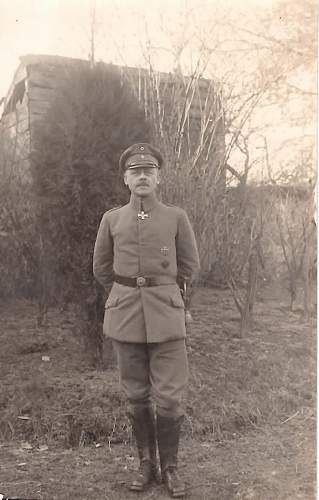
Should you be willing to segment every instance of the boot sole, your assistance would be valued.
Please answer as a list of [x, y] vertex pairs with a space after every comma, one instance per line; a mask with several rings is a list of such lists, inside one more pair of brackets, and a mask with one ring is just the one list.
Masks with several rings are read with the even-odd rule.
[[182, 498], [186, 496], [186, 492], [185, 489], [175, 490], [176, 491], [169, 489], [169, 488], [165, 482], [163, 481], [165, 485], [168, 492], [172, 498]]
[[149, 482], [145, 483], [144, 485], [132, 484], [129, 485], [128, 488], [131, 491], [142, 492], [147, 490], [154, 481], [156, 481], [156, 478], [154, 477], [152, 477]]

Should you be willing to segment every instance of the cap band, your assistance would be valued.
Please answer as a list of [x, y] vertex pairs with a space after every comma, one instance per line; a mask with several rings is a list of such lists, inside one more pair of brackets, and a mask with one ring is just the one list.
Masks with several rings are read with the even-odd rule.
[[132, 168], [147, 167], [159, 167], [159, 165], [158, 161], [154, 156], [147, 154], [137, 154], [130, 157], [129, 157], [124, 166], [128, 169]]
[[148, 143], [142, 143], [134, 144], [125, 150], [121, 155], [119, 159], [119, 168], [121, 173], [123, 173], [128, 169], [138, 168], [143, 166], [148, 167], [153, 167], [160, 169], [164, 161], [162, 156], [159, 150], [155, 147]]

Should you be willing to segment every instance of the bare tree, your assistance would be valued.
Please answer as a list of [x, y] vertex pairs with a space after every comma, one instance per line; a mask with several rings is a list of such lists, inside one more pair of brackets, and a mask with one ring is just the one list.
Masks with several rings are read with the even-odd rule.
[[91, 68], [93, 68], [95, 64], [95, 48], [96, 28], [96, 0], [93, 0], [91, 12], [90, 27], [90, 50], [89, 57]]
[[315, 234], [313, 220], [311, 213], [312, 198], [309, 194], [310, 189], [297, 192], [289, 192], [282, 195], [279, 209], [276, 218], [280, 240], [281, 249], [288, 274], [288, 287], [290, 295], [290, 309], [293, 310], [297, 297], [299, 288], [303, 288], [303, 305], [305, 316], [309, 316], [310, 310], [312, 309], [311, 300], [313, 284], [311, 277], [314, 269], [315, 261]]

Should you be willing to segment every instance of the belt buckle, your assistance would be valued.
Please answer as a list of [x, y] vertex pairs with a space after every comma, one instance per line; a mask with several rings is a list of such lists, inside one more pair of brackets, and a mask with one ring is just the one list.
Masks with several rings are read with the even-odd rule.
[[136, 284], [138, 287], [142, 287], [146, 285], [146, 278], [142, 277], [137, 277], [136, 280]]

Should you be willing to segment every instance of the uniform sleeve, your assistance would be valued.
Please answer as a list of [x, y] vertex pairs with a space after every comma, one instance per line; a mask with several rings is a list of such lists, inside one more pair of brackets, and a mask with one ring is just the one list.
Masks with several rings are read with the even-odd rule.
[[93, 258], [93, 273], [97, 281], [108, 291], [112, 284], [114, 275], [113, 270], [113, 239], [110, 230], [109, 221], [105, 213], [99, 227], [95, 244]]
[[178, 229], [176, 237], [176, 250], [178, 274], [179, 279], [190, 281], [194, 278], [200, 267], [200, 261], [194, 232], [187, 215], [183, 210], [181, 210], [178, 222]]

